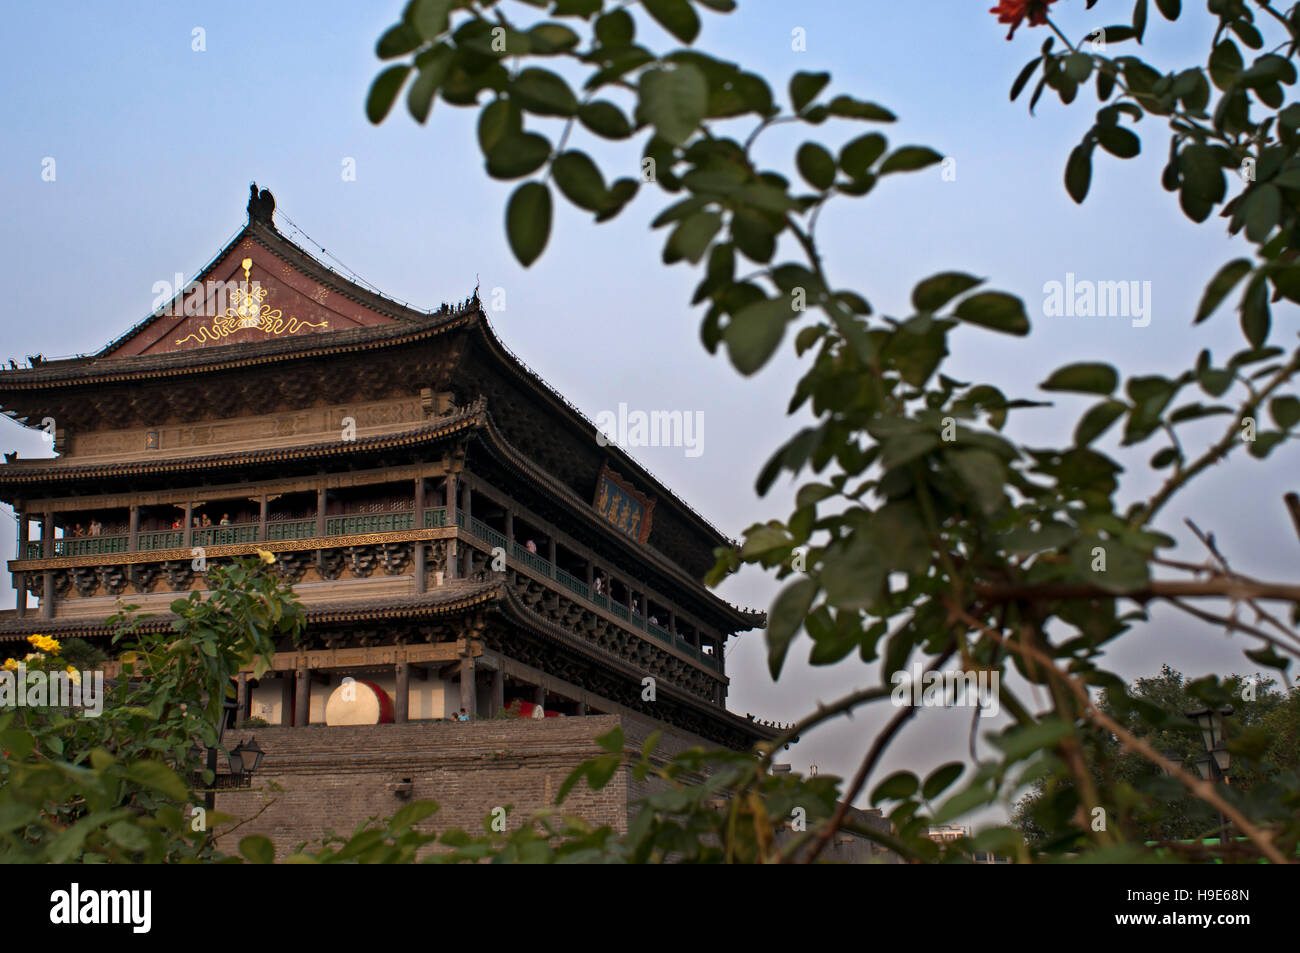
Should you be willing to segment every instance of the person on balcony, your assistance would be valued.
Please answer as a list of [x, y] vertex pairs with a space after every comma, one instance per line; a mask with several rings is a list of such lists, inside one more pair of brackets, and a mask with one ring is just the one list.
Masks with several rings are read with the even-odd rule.
[[228, 514], [223, 513], [219, 523], [219, 525], [223, 526], [227, 526], [231, 525], [231, 521]]
[[75, 537], [84, 537], [86, 533], [85, 529], [78, 522], [74, 527], [72, 535]]
[[596, 595], [602, 595], [604, 591], [604, 581], [603, 576], [596, 575], [594, 579], [594, 591]]
[[530, 553], [535, 554], [538, 552], [537, 545], [533, 539], [528, 539], [525, 545], [526, 550]]
[[100, 536], [102, 533], [102, 523], [96, 520], [92, 520], [89, 527], [89, 536]]
[[209, 516], [205, 513], [202, 518], [201, 526], [205, 528], [213, 526]]

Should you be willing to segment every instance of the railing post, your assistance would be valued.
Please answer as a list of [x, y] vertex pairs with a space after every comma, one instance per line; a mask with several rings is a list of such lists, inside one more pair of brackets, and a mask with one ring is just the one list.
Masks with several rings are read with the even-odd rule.
[[309, 725], [310, 705], [310, 683], [309, 670], [304, 667], [298, 667], [295, 673], [295, 688], [294, 727], [303, 727]]
[[183, 536], [183, 547], [186, 549], [192, 549], [193, 537], [193, 506], [192, 502], [186, 502], [184, 509]]
[[395, 690], [396, 699], [394, 717], [395, 723], [402, 724], [407, 723], [409, 715], [409, 673], [408, 664], [404, 661], [398, 661], [395, 666]]
[[269, 515], [269, 503], [268, 494], [263, 493], [260, 498], [258, 541], [262, 542], [266, 542], [267, 538]]
[[323, 538], [326, 534], [326, 516], [327, 494], [326, 489], [323, 484], [318, 487], [317, 496], [316, 535]]
[[[447, 514], [447, 525], [454, 527], [458, 525], [456, 517], [458, 509], [457, 478], [455, 472], [447, 472], [446, 477], [446, 483], [445, 502]], [[456, 537], [452, 536], [446, 540], [446, 553], [445, 578], [449, 580], [457, 578], [458, 544]]]

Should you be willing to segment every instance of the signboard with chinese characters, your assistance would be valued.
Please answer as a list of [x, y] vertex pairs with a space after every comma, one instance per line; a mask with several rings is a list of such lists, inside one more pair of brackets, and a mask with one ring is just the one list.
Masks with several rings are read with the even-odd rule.
[[650, 533], [655, 500], [639, 492], [604, 464], [597, 482], [594, 505], [599, 515], [620, 531], [642, 543], [646, 542]]

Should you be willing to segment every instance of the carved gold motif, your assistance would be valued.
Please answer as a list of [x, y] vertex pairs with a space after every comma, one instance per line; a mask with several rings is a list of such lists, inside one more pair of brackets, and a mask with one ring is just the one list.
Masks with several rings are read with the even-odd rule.
[[198, 343], [216, 342], [240, 330], [254, 328], [272, 336], [280, 334], [293, 334], [305, 327], [321, 328], [328, 327], [328, 322], [310, 322], [291, 317], [285, 318], [280, 309], [272, 309], [265, 301], [269, 291], [250, 281], [252, 258], [244, 258], [241, 263], [244, 271], [244, 280], [233, 293], [233, 306], [227, 308], [224, 316], [215, 317], [211, 326], [202, 326], [198, 331], [176, 341], [177, 346], [192, 340]]

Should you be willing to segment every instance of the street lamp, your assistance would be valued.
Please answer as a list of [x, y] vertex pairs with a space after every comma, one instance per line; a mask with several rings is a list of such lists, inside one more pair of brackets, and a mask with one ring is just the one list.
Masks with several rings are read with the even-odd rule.
[[[1230, 754], [1226, 747], [1224, 736], [1224, 719], [1234, 714], [1234, 709], [1229, 706], [1218, 710], [1207, 708], [1186, 712], [1186, 717], [1195, 722], [1200, 729], [1206, 754], [1196, 764], [1202, 779], [1214, 783], [1229, 783], [1228, 776], [1231, 760]], [[1226, 838], [1227, 831], [1222, 812], [1218, 811], [1218, 831], [1221, 845]]]
[[1231, 759], [1230, 754], [1225, 745], [1224, 730], [1224, 718], [1234, 715], [1234, 709], [1229, 707], [1216, 710], [1208, 708], [1187, 712], [1186, 716], [1197, 723], [1200, 729], [1206, 754], [1198, 763], [1198, 768], [1204, 780], [1227, 780]]
[[254, 736], [247, 744], [241, 742], [227, 754], [231, 772], [235, 778], [239, 779], [246, 775], [250, 776], [256, 772], [262, 760], [264, 753], [257, 744]]

